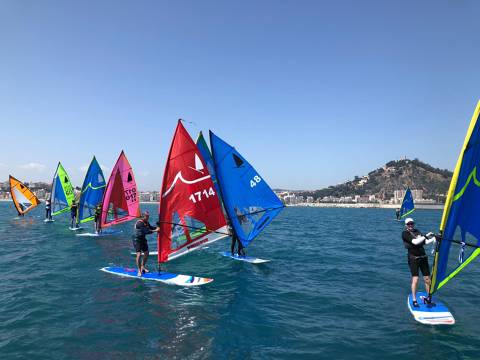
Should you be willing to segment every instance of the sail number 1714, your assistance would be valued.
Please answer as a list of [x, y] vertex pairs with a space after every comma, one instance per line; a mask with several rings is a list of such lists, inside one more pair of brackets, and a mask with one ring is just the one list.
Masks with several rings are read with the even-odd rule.
[[211, 196], [215, 196], [215, 192], [211, 186], [208, 190], [206, 189], [202, 190], [204, 191], [199, 191], [194, 193], [189, 196], [189, 201], [190, 199], [193, 203], [197, 203], [198, 201], [202, 201], [203, 199], [208, 198]]

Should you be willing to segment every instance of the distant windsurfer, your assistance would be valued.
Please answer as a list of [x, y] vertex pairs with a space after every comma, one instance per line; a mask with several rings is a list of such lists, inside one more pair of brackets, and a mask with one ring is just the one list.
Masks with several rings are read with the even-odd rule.
[[[145, 273], [148, 273], [149, 271], [145, 266], [148, 259], [149, 253], [148, 243], [145, 235], [151, 234], [154, 232], [158, 232], [160, 228], [152, 226], [149, 222], [149, 212], [147, 211], [142, 214], [142, 218], [135, 223], [134, 228], [133, 245], [135, 249], [136, 253], [136, 262], [138, 270], [137, 276], [141, 276]], [[143, 260], [142, 257], [142, 252], [143, 254]]]
[[48, 220], [52, 220], [51, 209], [51, 203], [49, 199], [48, 198], [45, 202], [45, 218]]
[[400, 208], [397, 208], [396, 211], [396, 219], [399, 220], [400, 218]]
[[71, 228], [74, 229], [78, 228], [77, 214], [78, 210], [78, 206], [75, 200], [73, 200], [70, 208], [71, 214]]
[[[412, 294], [413, 306], [419, 307], [416, 297], [416, 293], [418, 285], [419, 271], [420, 269], [422, 273], [426, 291], [429, 295], [430, 286], [431, 282], [429, 265], [427, 256], [424, 249], [424, 243], [429, 244], [435, 240], [435, 236], [432, 232], [422, 235], [414, 226], [415, 224], [413, 218], [407, 218], [405, 221], [406, 228], [402, 233], [402, 239], [405, 247], [408, 251], [408, 263], [412, 277], [411, 288]], [[431, 298], [430, 296], [423, 299], [426, 304], [431, 304]]]
[[20, 210], [17, 209], [18, 216], [20, 217], [24, 217], [25, 214], [24, 213], [25, 207], [22, 205], [24, 204], [18, 203], [18, 208], [19, 206]]
[[97, 234], [101, 233], [101, 220], [102, 206], [103, 205], [99, 204], [95, 207], [94, 217], [95, 229], [95, 233]]

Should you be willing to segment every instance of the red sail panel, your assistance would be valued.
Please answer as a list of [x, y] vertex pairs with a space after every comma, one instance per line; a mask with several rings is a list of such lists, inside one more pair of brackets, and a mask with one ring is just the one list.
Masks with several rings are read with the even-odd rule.
[[189, 252], [226, 236], [227, 229], [226, 220], [223, 214], [218, 196], [210, 174], [198, 148], [179, 120], [174, 136], [167, 160], [160, 196], [159, 214], [160, 228], [158, 235], [158, 262], [165, 262]]
[[139, 202], [137, 188], [132, 168], [127, 159], [123, 151], [122, 151], [113, 169], [107, 184], [102, 203], [101, 226], [106, 227], [134, 219], [140, 216]]

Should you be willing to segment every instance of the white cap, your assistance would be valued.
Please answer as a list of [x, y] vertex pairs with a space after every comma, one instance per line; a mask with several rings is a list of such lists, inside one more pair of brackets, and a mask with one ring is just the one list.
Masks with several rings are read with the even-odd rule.
[[405, 225], [406, 225], [411, 222], [413, 223], [414, 222], [413, 218], [406, 218], [405, 221]]

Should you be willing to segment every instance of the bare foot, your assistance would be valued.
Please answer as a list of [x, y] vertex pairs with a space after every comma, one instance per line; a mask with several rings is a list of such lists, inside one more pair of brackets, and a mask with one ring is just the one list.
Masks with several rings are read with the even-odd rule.
[[141, 277], [142, 275], [142, 271], [139, 270], [137, 274], [138, 277]]
[[143, 266], [142, 272], [145, 273], [149, 273], [149, 270], [144, 267]]

